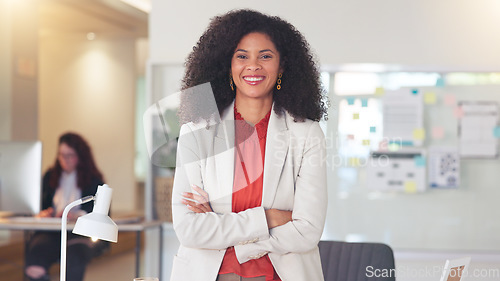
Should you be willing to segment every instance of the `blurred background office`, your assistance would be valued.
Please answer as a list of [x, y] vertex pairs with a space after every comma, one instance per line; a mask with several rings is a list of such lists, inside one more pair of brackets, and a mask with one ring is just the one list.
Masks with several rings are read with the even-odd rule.
[[[42, 0], [0, 0], [0, 141], [42, 140], [43, 146], [42, 170], [49, 166], [56, 149], [52, 144], [63, 131], [72, 130], [83, 133], [93, 145], [95, 157], [114, 192], [112, 213], [138, 213], [150, 218], [160, 218], [161, 205], [156, 205], [160, 188], [173, 173], [150, 162], [147, 141], [154, 132], [144, 131], [143, 116], [151, 106], [179, 90], [184, 60], [213, 16], [237, 8], [251, 8], [287, 19], [305, 35], [322, 66], [324, 84], [332, 103], [328, 121], [322, 124], [329, 143], [329, 207], [324, 239], [384, 242], [394, 248], [402, 280], [438, 280], [440, 272], [429, 277], [412, 274], [430, 266], [442, 266], [447, 258], [464, 255], [473, 256], [472, 264], [479, 268], [500, 270], [500, 224], [497, 219], [500, 212], [495, 200], [500, 195], [498, 169], [498, 122], [494, 124], [489, 137], [494, 139], [493, 152], [479, 157], [457, 154], [461, 144], [458, 130], [463, 114], [458, 106], [461, 101], [500, 103], [500, 2], [496, 0], [461, 1], [451, 0], [374, 0], [254, 1], [250, 3], [225, 0], [204, 1]], [[381, 148], [392, 153], [410, 150], [411, 171], [423, 178], [403, 182], [400, 189], [386, 190], [368, 185], [374, 169], [366, 165]], [[409, 138], [414, 142], [386, 143], [388, 128], [393, 125], [384, 113], [384, 104], [390, 104], [390, 96], [406, 94], [422, 98], [402, 104], [416, 111]], [[452, 150], [460, 163], [459, 183], [449, 188], [431, 188], [429, 184], [430, 151], [437, 148], [442, 152]], [[143, 273], [158, 274], [156, 233], [146, 233]], [[164, 239], [163, 280], [168, 280], [171, 260], [178, 243], [167, 223]], [[1, 232], [6, 241], [9, 234]]]
[[[57, 136], [67, 131], [76, 131], [84, 135], [92, 145], [95, 159], [106, 176], [107, 184], [114, 188], [112, 214], [142, 213], [144, 203], [143, 188], [144, 176], [135, 174], [134, 167], [137, 154], [135, 147], [136, 135], [144, 140], [143, 135], [135, 132], [136, 106], [145, 103], [137, 102], [138, 88], [144, 83], [148, 35], [148, 14], [121, 1], [36, 1], [0, 0], [0, 141], [23, 141], [40, 140], [43, 146], [42, 171], [47, 170], [57, 152]], [[13, 264], [8, 257], [2, 257], [2, 268], [15, 269], [22, 274], [22, 259]], [[0, 230], [1, 245], [8, 245], [8, 241], [17, 237], [10, 231]], [[131, 250], [134, 246], [134, 237], [129, 241], [122, 237], [122, 245], [128, 243]], [[132, 259], [129, 267], [132, 278], [134, 268]]]

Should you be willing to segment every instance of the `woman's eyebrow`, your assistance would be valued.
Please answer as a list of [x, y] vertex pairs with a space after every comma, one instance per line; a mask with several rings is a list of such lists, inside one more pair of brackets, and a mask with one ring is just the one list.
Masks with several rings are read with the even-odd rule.
[[275, 53], [273, 50], [269, 49], [265, 49], [260, 51], [259, 52], [259, 53], [268, 52]]
[[[259, 53], [268, 52], [275, 53], [273, 50], [269, 49], [263, 49], [265, 50], [260, 50]], [[235, 54], [237, 52], [243, 52], [247, 53], [249, 51], [242, 49], [239, 49], [235, 50]]]

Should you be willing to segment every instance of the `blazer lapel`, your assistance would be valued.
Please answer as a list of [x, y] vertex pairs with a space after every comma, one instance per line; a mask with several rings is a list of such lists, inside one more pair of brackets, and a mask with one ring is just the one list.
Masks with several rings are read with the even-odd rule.
[[234, 124], [233, 103], [225, 111], [221, 117], [221, 123], [217, 124], [217, 131], [214, 140], [214, 156], [215, 170], [217, 174], [217, 187], [216, 198], [218, 209], [213, 211], [224, 213], [228, 213], [232, 211], [232, 195], [234, 172], [234, 164], [235, 152], [234, 147], [235, 139]]
[[262, 206], [269, 209], [273, 204], [274, 200], [286, 156], [288, 152], [289, 142], [289, 133], [286, 121], [286, 114], [284, 111], [278, 116], [274, 111], [274, 104], [270, 117], [267, 133], [264, 165], [263, 186], [263, 191]]

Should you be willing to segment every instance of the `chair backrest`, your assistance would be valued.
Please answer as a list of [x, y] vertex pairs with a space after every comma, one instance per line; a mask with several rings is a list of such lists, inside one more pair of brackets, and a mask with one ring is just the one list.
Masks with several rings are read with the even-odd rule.
[[335, 241], [320, 241], [318, 245], [320, 253], [323, 272], [326, 281], [384, 281], [395, 281], [396, 272], [393, 252], [391, 248], [387, 245], [379, 243], [354, 243]]

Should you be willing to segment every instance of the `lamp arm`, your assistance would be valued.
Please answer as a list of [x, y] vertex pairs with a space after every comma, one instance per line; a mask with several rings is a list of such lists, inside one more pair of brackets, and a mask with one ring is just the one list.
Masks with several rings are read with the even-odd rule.
[[67, 217], [70, 210], [74, 207], [88, 202], [94, 200], [95, 196], [86, 196], [86, 197], [76, 200], [67, 205], [64, 210], [61, 219], [61, 245], [60, 268], [60, 281], [66, 281], [66, 262], [67, 240]]

